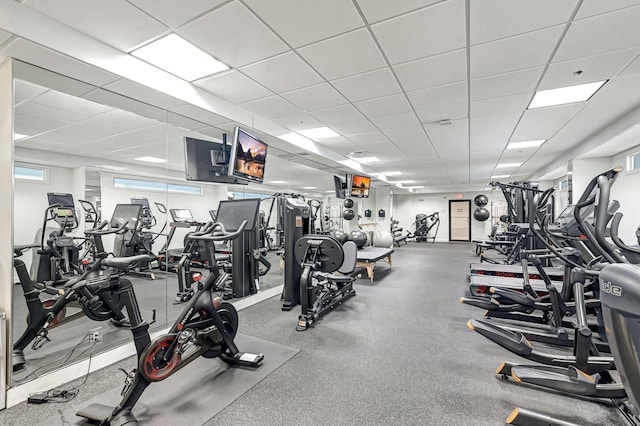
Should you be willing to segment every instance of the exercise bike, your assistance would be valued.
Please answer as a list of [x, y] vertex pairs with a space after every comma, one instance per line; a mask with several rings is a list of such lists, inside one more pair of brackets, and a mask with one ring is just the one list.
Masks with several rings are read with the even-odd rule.
[[[215, 268], [203, 282], [200, 274], [194, 274], [198, 289], [167, 333], [152, 341], [148, 332], [149, 324], [142, 318], [131, 282], [122, 278], [118, 285], [121, 299], [126, 306], [138, 359], [138, 367], [128, 374], [122, 394], [124, 399], [114, 408], [99, 404], [93, 404], [79, 411], [77, 415], [102, 424], [121, 425], [139, 424], [132, 411], [146, 388], [153, 382], [164, 380], [200, 356], [207, 358], [219, 358], [229, 364], [259, 367], [264, 358], [263, 354], [253, 354], [240, 352], [234, 341], [238, 326], [238, 315], [232, 304], [222, 302], [220, 298], [213, 295], [227, 279], [227, 273]], [[220, 222], [209, 225], [202, 231], [188, 236], [192, 240], [208, 242], [230, 240], [239, 238], [247, 225], [247, 220], [243, 220], [237, 230], [229, 233]], [[220, 212], [228, 204], [229, 215], [236, 219], [242, 218], [242, 213], [232, 207], [233, 201], [221, 202]]]
[[[23, 261], [18, 259], [27, 249], [33, 249], [34, 245], [14, 246], [14, 267], [21, 285], [28, 310], [27, 327], [23, 333], [14, 344], [12, 356], [13, 371], [18, 371], [25, 367], [26, 361], [23, 350], [32, 342], [32, 349], [37, 350], [50, 340], [48, 336], [49, 330], [61, 324], [75, 319], [84, 316], [96, 321], [112, 320], [113, 324], [117, 326], [128, 326], [128, 322], [122, 313], [120, 301], [117, 293], [104, 292], [99, 295], [89, 295], [84, 289], [84, 283], [88, 281], [109, 279], [109, 276], [100, 276], [100, 272], [103, 266], [108, 266], [107, 257], [101, 239], [101, 235], [122, 233], [127, 231], [126, 225], [119, 229], [105, 230], [106, 222], [97, 228], [84, 233], [94, 236], [96, 247], [95, 259], [92, 264], [87, 263], [86, 268], [82, 275], [69, 280], [61, 287], [56, 288], [55, 295], [51, 299], [41, 300], [40, 293], [48, 294], [47, 288], [43, 290], [37, 288], [31, 278]], [[66, 311], [67, 306], [81, 308], [78, 312], [68, 315]], [[129, 259], [135, 263], [147, 259], [137, 256]], [[85, 302], [91, 299], [91, 303]]]

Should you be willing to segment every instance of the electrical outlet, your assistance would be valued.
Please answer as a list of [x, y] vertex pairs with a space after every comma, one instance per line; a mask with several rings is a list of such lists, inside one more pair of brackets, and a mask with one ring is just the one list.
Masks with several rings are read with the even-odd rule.
[[96, 327], [98, 328], [91, 329], [89, 332], [89, 342], [95, 344], [101, 343], [103, 339], [102, 332], [102, 327]]

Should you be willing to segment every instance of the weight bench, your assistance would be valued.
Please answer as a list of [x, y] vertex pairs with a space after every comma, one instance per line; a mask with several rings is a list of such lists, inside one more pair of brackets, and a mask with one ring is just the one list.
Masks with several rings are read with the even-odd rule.
[[407, 241], [406, 241], [408, 236], [406, 235], [399, 235], [401, 236], [397, 236], [393, 237], [394, 244], [400, 247], [400, 243], [403, 242], [407, 245]]
[[394, 252], [394, 248], [374, 247], [365, 247], [358, 250], [356, 266], [359, 267], [364, 267], [367, 271], [367, 275], [372, 283], [374, 279], [374, 271], [375, 263], [380, 260], [385, 260], [391, 268], [392, 262], [391, 256]]

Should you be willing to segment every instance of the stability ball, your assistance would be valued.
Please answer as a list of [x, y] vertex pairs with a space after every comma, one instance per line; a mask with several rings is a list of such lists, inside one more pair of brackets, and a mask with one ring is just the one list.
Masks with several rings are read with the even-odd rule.
[[379, 230], [375, 232], [374, 237], [373, 245], [376, 247], [383, 247], [388, 248], [393, 245], [393, 238], [390, 232]]
[[354, 205], [354, 201], [351, 199], [345, 199], [343, 203], [343, 206], [348, 209], [351, 209]]
[[366, 233], [359, 229], [354, 229], [356, 230], [351, 231], [349, 236], [351, 240], [355, 242], [358, 248], [361, 248], [365, 246], [367, 242], [367, 237]]
[[343, 244], [349, 240], [349, 237], [346, 232], [341, 229], [333, 229], [335, 230], [331, 231], [331, 236], [337, 240], [341, 244]]
[[343, 218], [346, 220], [351, 220], [355, 217], [355, 213], [353, 209], [349, 208], [348, 208], [343, 211]]
[[482, 194], [481, 195], [477, 195], [474, 199], [474, 204], [479, 207], [483, 207], [487, 205], [489, 201], [487, 196]]
[[478, 207], [474, 212], [474, 218], [478, 221], [482, 222], [488, 220], [490, 216], [489, 212], [486, 208], [482, 207]]

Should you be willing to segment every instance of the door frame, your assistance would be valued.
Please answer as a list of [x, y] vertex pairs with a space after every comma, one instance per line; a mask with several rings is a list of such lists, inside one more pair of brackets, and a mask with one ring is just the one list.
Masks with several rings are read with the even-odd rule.
[[[449, 203], [449, 241], [460, 242], [471, 242], [471, 200], [458, 199], [452, 200], [450, 198]], [[451, 215], [452, 211], [451, 204], [455, 202], [457, 203], [462, 202], [466, 202], [468, 205], [469, 216], [468, 225], [468, 240], [451, 240], [452, 222], [452, 217]]]

